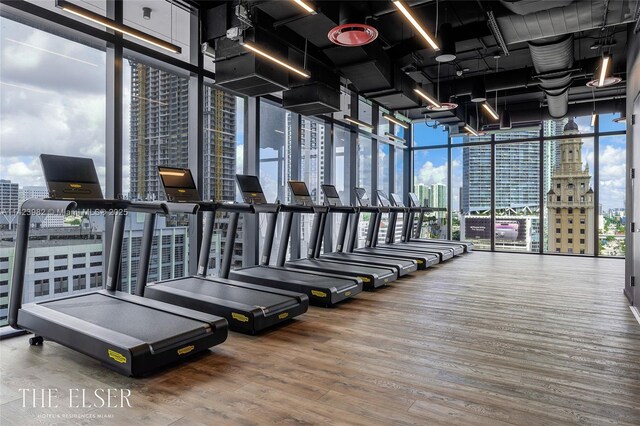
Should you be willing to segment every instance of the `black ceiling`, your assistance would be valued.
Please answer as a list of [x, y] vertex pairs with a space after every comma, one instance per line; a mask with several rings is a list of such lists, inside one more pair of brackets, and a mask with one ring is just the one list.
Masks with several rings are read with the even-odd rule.
[[[307, 14], [291, 0], [242, 2], [250, 12], [253, 25], [267, 32], [294, 52], [306, 51], [316, 64], [337, 72], [351, 88], [387, 108], [396, 109], [413, 119], [424, 118], [425, 105], [412, 91], [413, 86], [420, 85], [433, 94], [440, 94], [440, 101], [451, 100], [461, 105], [458, 111], [443, 116], [452, 117], [455, 113], [459, 122], [466, 122], [464, 109], [474, 108], [468, 95], [470, 85], [479, 79], [484, 83], [491, 104], [498, 95], [498, 105], [505, 105], [518, 116], [520, 110], [523, 121], [531, 118], [531, 110], [546, 106], [547, 100], [531, 56], [530, 44], [551, 42], [563, 37], [573, 37], [573, 65], [560, 71], [569, 72], [568, 97], [571, 111], [581, 100], [602, 99], [598, 104], [611, 110], [624, 102], [609, 100], [624, 94], [627, 25], [636, 16], [640, 0], [547, 1], [533, 0], [477, 1], [405, 1], [415, 16], [432, 35], [442, 23], [450, 23], [453, 27], [457, 57], [453, 62], [437, 63], [434, 52], [421, 38], [416, 37], [412, 27], [390, 1], [306, 1], [319, 12], [314, 15]], [[362, 48], [340, 47], [333, 44], [326, 38], [329, 30], [344, 21], [345, 12], [339, 9], [348, 9], [349, 20], [370, 25], [378, 30], [379, 36], [373, 43]], [[615, 75], [624, 80], [616, 86], [592, 90], [584, 85], [593, 78], [603, 53], [613, 54]], [[234, 8], [239, 2], [221, 2], [203, 1], [199, 4], [207, 10], [226, 3], [228, 28], [237, 24]], [[496, 35], [488, 24], [488, 14], [494, 14], [509, 55], [499, 46]], [[605, 43], [605, 48], [592, 48]]]

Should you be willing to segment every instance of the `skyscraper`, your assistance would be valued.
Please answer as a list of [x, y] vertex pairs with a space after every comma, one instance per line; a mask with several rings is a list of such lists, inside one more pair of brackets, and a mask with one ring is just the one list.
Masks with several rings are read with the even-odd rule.
[[564, 135], [576, 135], [576, 137], [559, 140], [560, 161], [551, 178], [551, 188], [547, 194], [549, 248], [550, 252], [590, 254], [594, 253], [593, 241], [594, 207], [594, 193], [590, 185], [590, 177], [588, 165], [583, 167], [581, 152], [583, 143], [576, 123], [571, 118], [564, 128]]
[[189, 79], [135, 61], [130, 59], [131, 71], [130, 141], [130, 198], [148, 200], [164, 199], [164, 193], [161, 188], [157, 171], [157, 165], [169, 165], [175, 167], [188, 167], [188, 89]]
[[0, 179], [0, 229], [12, 229], [15, 227], [18, 210], [18, 199], [19, 187], [18, 183], [13, 183], [9, 180], [4, 179]]
[[[157, 170], [158, 165], [187, 168], [189, 163], [188, 153], [189, 95], [189, 79], [131, 60], [130, 149], [130, 198], [135, 199], [158, 200], [166, 199]], [[209, 86], [204, 86], [203, 134], [203, 198], [230, 201], [235, 200], [236, 148], [236, 97]], [[224, 242], [223, 229], [229, 220], [223, 214], [217, 214], [209, 270], [213, 274], [218, 266], [217, 261], [220, 257], [220, 249]], [[175, 239], [185, 250], [188, 239], [184, 238], [190, 217], [166, 218], [166, 227], [180, 227], [185, 229], [171, 231], [180, 233]], [[188, 256], [185, 256], [185, 264], [172, 262], [174, 270], [170, 273], [162, 272], [158, 277], [173, 276], [178, 277], [186, 274]], [[233, 261], [237, 264], [241, 262], [242, 237], [236, 239]], [[130, 265], [135, 263], [133, 246], [129, 259], [122, 260]], [[129, 275], [132, 282], [137, 270], [134, 266]], [[238, 225], [238, 233], [242, 231], [242, 220]], [[160, 230], [155, 233], [160, 237]]]

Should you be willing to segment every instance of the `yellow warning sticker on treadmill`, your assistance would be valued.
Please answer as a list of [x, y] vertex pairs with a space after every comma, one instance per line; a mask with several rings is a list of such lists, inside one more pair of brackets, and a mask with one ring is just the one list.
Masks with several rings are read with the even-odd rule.
[[250, 319], [246, 316], [242, 314], [233, 312], [232, 314], [232, 318], [238, 321], [243, 322], [248, 322], [249, 320]]
[[118, 363], [126, 363], [127, 361], [126, 357], [120, 353], [110, 349], [108, 349], [108, 356]]
[[286, 312], [279, 314], [278, 317], [280, 319], [284, 319], [288, 317], [290, 315]]
[[366, 277], [358, 276], [357, 278], [361, 279], [364, 283], [369, 283], [371, 280], [370, 279]]
[[69, 184], [70, 187], [75, 188], [80, 188], [83, 186], [80, 184]]
[[189, 353], [195, 349], [195, 347], [194, 345], [190, 345], [185, 347], [184, 347], [177, 350], [178, 355], [184, 355]]
[[311, 290], [311, 294], [318, 297], [326, 297], [327, 295], [326, 293], [321, 291], [315, 290]]
[[352, 292], [350, 291], [348, 291], [344, 293], [346, 297], [347, 296], [351, 296]]
[[421, 260], [416, 260], [417, 264], [422, 264], [425, 262]]

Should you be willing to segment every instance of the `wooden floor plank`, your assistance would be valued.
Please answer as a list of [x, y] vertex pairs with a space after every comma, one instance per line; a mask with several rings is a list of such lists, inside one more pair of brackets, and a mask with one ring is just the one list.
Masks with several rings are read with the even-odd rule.
[[[94, 360], [47, 341], [42, 347], [29, 347], [24, 336], [0, 342], [0, 424], [44, 424], [43, 415], [64, 413], [76, 415], [69, 424], [95, 424], [84, 414], [112, 415], [96, 424], [154, 423], [166, 425], [255, 424], [454, 424], [477, 425], [602, 424], [640, 424], [640, 328], [631, 313], [622, 292], [624, 263], [620, 260], [475, 252], [397, 281], [387, 288], [361, 294], [358, 298], [331, 309], [311, 308], [308, 313], [285, 326], [255, 337], [232, 333], [227, 342], [202, 355], [146, 379], [125, 378], [99, 366]], [[65, 390], [71, 387], [132, 389], [131, 408], [108, 411], [100, 408], [59, 410], [23, 408], [20, 387], [40, 388], [55, 387]]]

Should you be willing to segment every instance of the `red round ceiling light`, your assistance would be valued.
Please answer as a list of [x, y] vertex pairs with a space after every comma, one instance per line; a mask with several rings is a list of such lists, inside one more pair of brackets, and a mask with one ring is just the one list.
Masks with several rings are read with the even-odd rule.
[[374, 27], [363, 24], [353, 23], [355, 24], [346, 24], [340, 25], [331, 29], [328, 34], [329, 40], [335, 44], [347, 47], [355, 47], [365, 45], [372, 42], [377, 38], [378, 32]]

